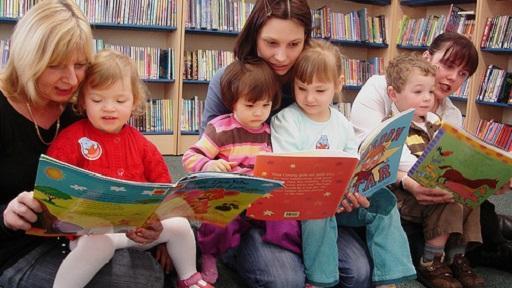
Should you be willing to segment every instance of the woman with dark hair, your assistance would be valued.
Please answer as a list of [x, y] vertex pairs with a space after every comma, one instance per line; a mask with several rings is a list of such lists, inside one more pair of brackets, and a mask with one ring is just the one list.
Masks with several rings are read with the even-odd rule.
[[[311, 31], [311, 12], [306, 0], [258, 0], [254, 7], [236, 42], [234, 51], [236, 59], [243, 61], [259, 58], [267, 62], [281, 82], [281, 107], [272, 112], [276, 113], [293, 102], [290, 74], [291, 69], [304, 48], [309, 43]], [[305, 275], [301, 255], [301, 243], [299, 227], [297, 221], [279, 221], [267, 222], [250, 220], [251, 227], [241, 236], [240, 245], [220, 257], [239, 274], [250, 287], [263, 287], [296, 288], [305, 286]], [[339, 228], [338, 248], [341, 287], [371, 287], [370, 273], [371, 267], [363, 242], [350, 228]], [[233, 112], [222, 103], [220, 82], [225, 69], [220, 69], [210, 82], [201, 127], [201, 134], [209, 121], [220, 115], [228, 114]], [[356, 208], [359, 204], [358, 201], [352, 197], [352, 202]]]
[[[469, 39], [457, 33], [447, 32], [436, 37], [428, 49], [422, 56], [437, 67], [434, 92], [435, 104], [433, 111], [440, 116], [442, 120], [453, 124], [462, 127], [462, 114], [453, 104], [448, 97], [462, 85], [464, 81], [474, 73], [478, 65], [478, 57], [477, 50]], [[354, 101], [351, 113], [351, 121], [354, 125], [358, 137], [362, 139], [383, 119], [391, 113], [391, 101], [387, 94], [387, 85], [385, 77], [381, 75], [371, 77], [364, 85]], [[468, 258], [481, 260], [480, 255], [496, 246], [501, 247], [501, 253], [492, 253], [496, 258], [494, 264], [490, 261], [486, 263], [510, 271], [512, 250], [510, 243], [503, 237], [498, 225], [498, 218], [494, 210], [494, 205], [486, 200], [481, 207], [480, 215], [482, 231], [483, 244], [477, 255], [472, 252], [468, 253]], [[399, 172], [397, 188], [405, 187], [412, 195], [420, 205], [427, 205], [452, 202], [452, 193], [443, 190], [426, 188], [420, 185], [403, 172]], [[403, 226], [409, 238], [414, 261], [417, 264], [424, 251], [423, 231], [421, 225], [402, 219]], [[411, 165], [417, 159], [413, 157], [407, 160], [402, 159], [401, 165]], [[468, 265], [464, 261], [462, 271], [471, 273]], [[404, 200], [397, 196], [399, 208]], [[409, 152], [407, 147], [404, 147], [405, 153]], [[438, 267], [440, 271], [446, 267]], [[411, 160], [412, 163], [404, 163]]]

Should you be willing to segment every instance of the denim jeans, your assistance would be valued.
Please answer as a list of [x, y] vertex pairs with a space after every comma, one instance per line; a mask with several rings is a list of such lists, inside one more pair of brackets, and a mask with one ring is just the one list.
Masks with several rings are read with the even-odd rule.
[[[122, 249], [117, 251], [111, 261], [104, 266], [96, 275], [86, 287], [91, 288], [96, 287], [133, 288], [137, 287], [162, 288], [164, 284], [164, 274], [160, 266], [148, 252], [134, 249]], [[62, 261], [66, 255], [58, 245], [53, 241], [48, 241], [43, 244], [29, 253], [15, 264], [3, 272], [0, 278], [0, 287], [35, 288], [45, 288], [52, 287], [55, 275]]]
[[[222, 261], [232, 269], [236, 271], [249, 287], [260, 288], [302, 288], [305, 284], [305, 278], [304, 267], [301, 256], [278, 246], [262, 241], [263, 230], [257, 228], [253, 228], [243, 235], [240, 245], [235, 249], [230, 250], [222, 256]], [[370, 287], [371, 283], [371, 268], [367, 253], [363, 243], [353, 231], [349, 228], [340, 228], [339, 232], [342, 236], [338, 238], [338, 246], [340, 270], [340, 278], [339, 287], [350, 288], [363, 288]]]

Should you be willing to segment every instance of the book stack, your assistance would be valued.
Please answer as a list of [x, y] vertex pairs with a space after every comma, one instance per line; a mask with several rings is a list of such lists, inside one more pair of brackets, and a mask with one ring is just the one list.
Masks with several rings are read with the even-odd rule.
[[342, 58], [341, 63], [345, 81], [344, 85], [351, 86], [360, 86], [364, 84], [372, 75], [379, 74], [384, 74], [384, 59], [381, 57], [372, 57], [367, 60], [352, 59]]
[[505, 124], [497, 122], [484, 120], [482, 119], [479, 123], [477, 129], [476, 136], [481, 139], [490, 144], [509, 152], [512, 152], [512, 126]]
[[199, 29], [225, 31], [236, 32], [240, 32], [254, 5], [245, 0], [235, 1], [237, 0], [187, 0], [188, 10], [185, 20], [185, 29]]
[[501, 103], [507, 103], [512, 104], [512, 93], [511, 89], [512, 83], [512, 74], [501, 68], [497, 66], [493, 65], [489, 65], [483, 78], [482, 84], [480, 87], [477, 98], [478, 101], [486, 102]]
[[128, 123], [141, 132], [146, 133], [165, 133], [172, 132], [172, 100], [168, 99], [151, 99], [146, 102], [144, 109], [144, 113], [139, 116], [132, 115]]
[[193, 132], [198, 133], [200, 124], [201, 124], [204, 107], [204, 101], [197, 96], [195, 96], [191, 99], [182, 99], [181, 131]]
[[499, 16], [491, 17], [487, 18], [486, 24], [484, 30], [482, 37], [480, 46], [483, 48], [504, 48], [508, 49], [512, 48], [512, 16]]
[[193, 80], [208, 81], [212, 79], [217, 70], [230, 64], [234, 58], [233, 52], [229, 51], [199, 49], [192, 51], [186, 51], [184, 57], [184, 79], [189, 80]]

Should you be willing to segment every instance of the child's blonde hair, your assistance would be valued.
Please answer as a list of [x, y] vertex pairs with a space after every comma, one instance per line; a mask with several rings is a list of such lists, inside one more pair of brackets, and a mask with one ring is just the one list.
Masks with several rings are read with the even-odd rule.
[[424, 76], [430, 76], [435, 77], [436, 71], [436, 67], [422, 57], [414, 54], [403, 54], [396, 57], [390, 61], [386, 70], [386, 75], [387, 87], [391, 86], [396, 92], [400, 93], [405, 86], [410, 76], [414, 69], [419, 72]]
[[124, 81], [125, 77], [129, 76], [133, 98], [133, 110], [132, 114], [137, 115], [141, 115], [144, 111], [144, 104], [147, 93], [144, 83], [141, 81], [135, 64], [131, 58], [114, 50], [106, 49], [97, 53], [94, 59], [87, 69], [86, 76], [81, 87], [80, 88], [78, 98], [78, 105], [77, 109], [80, 114], [84, 114], [84, 105], [85, 89], [98, 89], [107, 88], [112, 85], [117, 81]]
[[311, 84], [315, 77], [318, 81], [325, 82], [333, 82], [337, 85], [340, 85], [340, 78], [342, 74], [341, 59], [343, 57], [338, 48], [327, 41], [314, 39], [310, 41], [310, 45], [301, 53], [294, 66], [292, 76], [293, 74], [293, 81], [298, 80], [307, 84]]
[[93, 59], [92, 40], [92, 34], [89, 22], [75, 2], [71, 0], [47, 0], [40, 2], [30, 9], [18, 22], [11, 37], [11, 44], [10, 55], [6, 66], [0, 75], [0, 85], [7, 96], [16, 101], [27, 101], [38, 104], [42, 101], [38, 95], [37, 80], [48, 66], [66, 63], [76, 53], [83, 53], [86, 64]]

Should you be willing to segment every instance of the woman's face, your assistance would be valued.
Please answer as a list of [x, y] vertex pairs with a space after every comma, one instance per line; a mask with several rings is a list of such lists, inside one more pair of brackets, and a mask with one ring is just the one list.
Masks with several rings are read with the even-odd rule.
[[292, 20], [285, 20], [277, 18], [270, 18], [262, 27], [257, 38], [257, 48], [258, 56], [266, 61], [278, 75], [284, 75], [291, 69], [304, 47], [305, 35], [304, 27], [299, 23]]
[[42, 101], [48, 102], [48, 101], [60, 103], [67, 103], [75, 92], [76, 92], [85, 75], [87, 67], [87, 57], [82, 53], [76, 52], [67, 62], [54, 65], [49, 65], [38, 78], [36, 81], [38, 95]]
[[443, 48], [442, 50], [438, 51], [432, 55], [427, 51], [424, 55], [425, 58], [430, 61], [433, 65], [437, 67], [437, 70], [435, 78], [435, 85], [434, 94], [437, 100], [441, 100], [445, 98], [450, 95], [458, 89], [469, 76], [469, 72], [461, 65], [459, 66], [449, 61], [441, 61], [445, 51]]

